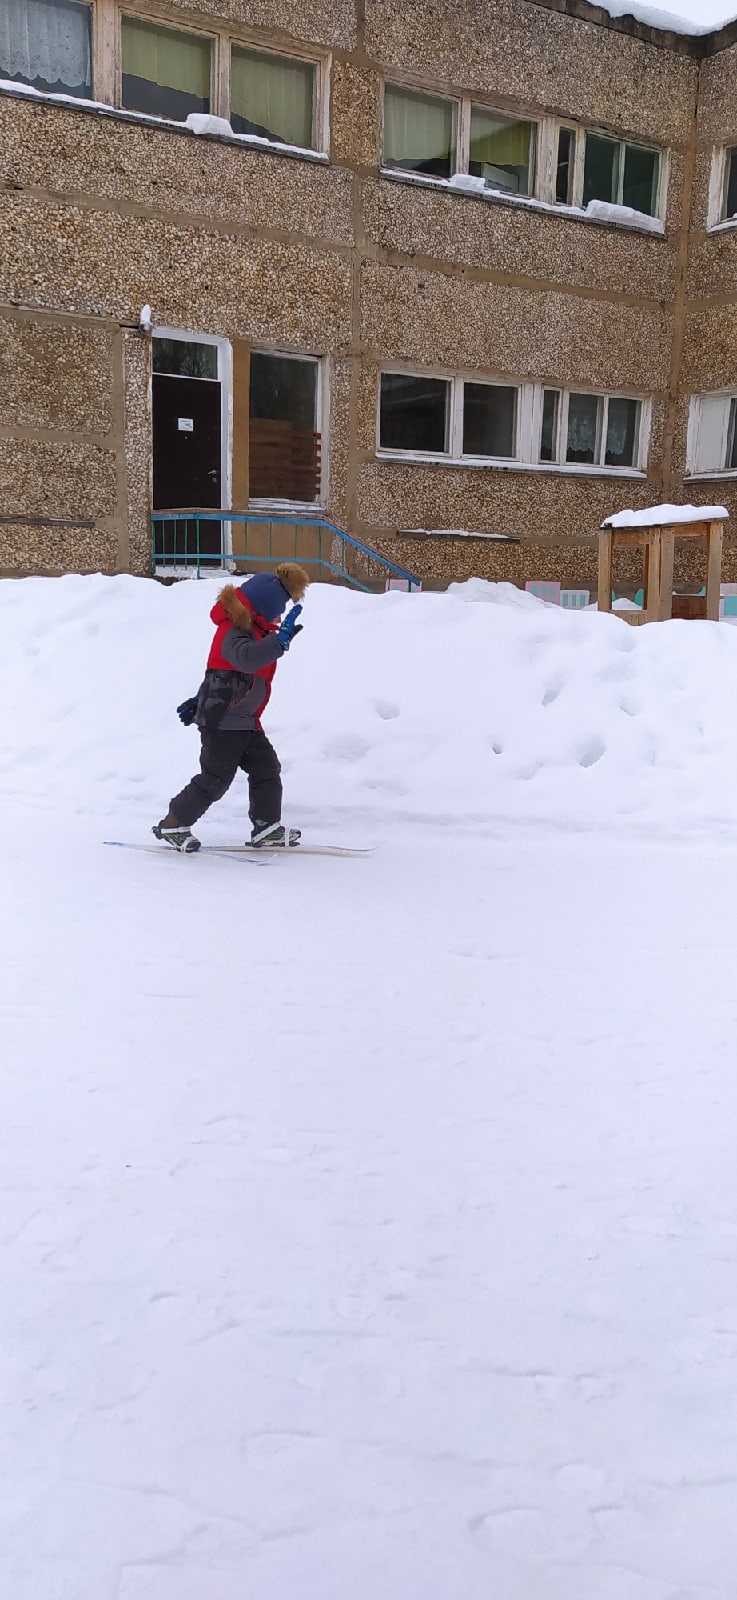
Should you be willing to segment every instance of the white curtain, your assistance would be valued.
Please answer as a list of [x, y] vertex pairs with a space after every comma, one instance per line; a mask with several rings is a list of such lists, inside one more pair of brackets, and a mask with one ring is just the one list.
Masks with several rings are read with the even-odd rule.
[[600, 397], [586, 394], [571, 394], [569, 402], [567, 454], [579, 453], [591, 454], [592, 462], [596, 460], [602, 402]]
[[38, 87], [46, 86], [60, 92], [83, 91], [92, 96], [91, 14], [89, 5], [67, 0], [0, 0], [0, 76], [25, 82]]
[[250, 132], [302, 148], [311, 148], [314, 142], [313, 131], [314, 67], [310, 64], [234, 48], [232, 52], [231, 73], [231, 122], [236, 131]]

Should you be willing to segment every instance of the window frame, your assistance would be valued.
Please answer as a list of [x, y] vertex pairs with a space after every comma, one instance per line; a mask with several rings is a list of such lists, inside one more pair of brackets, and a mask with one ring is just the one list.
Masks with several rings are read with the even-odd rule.
[[126, 4], [118, 7], [116, 23], [115, 100], [115, 107], [129, 116], [136, 116], [172, 127], [186, 128], [187, 122], [150, 112], [140, 112], [125, 106], [123, 100], [123, 26], [126, 21], [157, 27], [210, 44], [210, 107], [208, 115], [220, 115], [218, 108], [218, 88], [220, 81], [220, 55], [221, 41], [217, 32], [196, 25], [181, 26], [158, 14], [144, 14]]
[[[574, 387], [546, 383], [539, 386], [539, 398], [533, 435], [536, 462], [543, 468], [572, 471], [597, 472], [609, 475], [628, 475], [645, 470], [649, 444], [651, 401], [646, 397], [622, 391], [608, 391], [583, 385]], [[592, 463], [577, 463], [567, 461], [569, 406], [573, 394], [591, 395], [602, 402], [601, 425], [599, 438], [598, 459]], [[620, 467], [605, 462], [608, 428], [609, 406], [611, 400], [632, 400], [639, 405], [636, 446], [633, 463]], [[549, 391], [558, 394], [557, 453], [551, 461], [540, 461], [544, 394]]]
[[[375, 424], [375, 460], [460, 467], [547, 472], [558, 474], [631, 478], [646, 476], [652, 421], [652, 401], [649, 395], [566, 386], [541, 380], [532, 380], [464, 370], [460, 372], [411, 364], [387, 363], [378, 367]], [[444, 453], [405, 449], [381, 445], [381, 378], [384, 373], [444, 380], [449, 383], [448, 449]], [[511, 457], [463, 455], [463, 396], [466, 383], [516, 389], [515, 442], [516, 454]], [[593, 464], [568, 462], [561, 458], [561, 450], [567, 438], [569, 397], [571, 393], [589, 393], [603, 400], [600, 460]], [[637, 445], [632, 466], [621, 467], [604, 464], [608, 418], [608, 404], [611, 399], [633, 400], [639, 405]], [[558, 454], [555, 460], [543, 463], [538, 457], [543, 416], [544, 393], [549, 390], [558, 394]]]
[[[391, 76], [382, 78], [379, 175], [402, 181], [516, 203], [526, 203], [587, 215], [582, 204], [587, 133], [617, 143], [620, 149], [618, 187], [620, 198], [623, 191], [626, 148], [631, 147], [655, 153], [658, 163], [655, 211], [641, 214], [660, 226], [646, 231], [664, 232], [670, 171], [670, 152], [667, 147], [596, 125], [579, 123], [574, 118], [550, 114], [527, 106], [511, 107], [495, 99], [472, 93], [448, 93], [447, 88], [416, 78]], [[452, 157], [453, 171], [450, 178], [442, 178], [385, 164], [384, 108], [386, 88], [425, 96], [445, 103], [454, 109], [456, 135]], [[527, 195], [489, 186], [474, 188], [474, 179], [467, 185], [453, 179], [469, 179], [471, 109], [488, 112], [509, 120], [529, 123], [531, 128], [530, 175]], [[556, 191], [558, 138], [561, 128], [571, 133], [573, 142], [571, 197], [568, 201], [558, 201]], [[622, 205], [621, 198], [611, 204]]]
[[[313, 109], [313, 145], [302, 148], [232, 131], [229, 137], [233, 142], [272, 153], [294, 155], [297, 150], [308, 159], [327, 159], [329, 155], [331, 54], [306, 44], [297, 51], [255, 37], [245, 29], [224, 25], [173, 21], [168, 15], [138, 10], [134, 0], [125, 0], [115, 8], [114, 28], [114, 48], [105, 54], [112, 65], [107, 86], [111, 104], [127, 117], [137, 117], [172, 128], [186, 128], [186, 123], [148, 113], [129, 111], [122, 103], [122, 24], [124, 18], [167, 28], [171, 31], [210, 41], [211, 47], [211, 72], [210, 115], [230, 121], [231, 55], [233, 46], [261, 55], [312, 67], [314, 76]], [[95, 35], [104, 36], [104, 28], [93, 28], [93, 47]], [[92, 51], [97, 72], [98, 55]], [[105, 51], [101, 41], [100, 56]]]
[[735, 142], [713, 147], [712, 152], [707, 210], [707, 229], [725, 229], [737, 227], [737, 214], [730, 215], [726, 214], [726, 199], [730, 173], [729, 168], [732, 157], [737, 158], [737, 139]]
[[686, 477], [700, 479], [731, 479], [737, 477], [737, 466], [724, 465], [708, 467], [699, 466], [702, 422], [705, 404], [720, 405], [722, 409], [720, 440], [722, 461], [728, 460], [730, 442], [733, 430], [732, 412], [734, 407], [734, 426], [737, 426], [737, 385], [730, 388], [694, 394], [690, 398], [686, 453]]
[[[618, 199], [604, 203], [623, 206], [623, 192], [627, 147], [639, 149], [655, 154], [658, 160], [658, 173], [655, 191], [655, 210], [651, 213], [640, 213], [664, 224], [665, 219], [669, 151], [663, 147], [592, 125], [576, 124], [568, 119], [551, 119], [553, 142], [551, 155], [553, 204], [561, 206], [565, 205], [586, 212], [583, 204], [586, 140], [588, 136], [602, 138], [619, 145], [617, 190]], [[571, 199], [567, 203], [556, 200], [556, 185], [558, 142], [560, 130], [571, 131], [574, 137], [574, 154], [572, 169]]]
[[[430, 87], [425, 83], [384, 76], [381, 89], [380, 148], [380, 174], [408, 181], [454, 189], [454, 178], [469, 178], [471, 117], [474, 110], [495, 115], [511, 122], [525, 122], [531, 127], [530, 145], [529, 186], [526, 194], [518, 194], [486, 183], [475, 192], [519, 200], [534, 200], [539, 198], [537, 191], [541, 126], [543, 119], [541, 114], [511, 108], [477, 94], [449, 94], [445, 88]], [[385, 102], [387, 89], [410, 95], [420, 95], [443, 103], [452, 109], [454, 136], [451, 152], [451, 175], [446, 179], [387, 164], [385, 157]]]
[[[234, 48], [243, 50], [255, 55], [311, 67], [313, 71], [312, 142], [308, 147], [286, 145], [287, 151], [304, 150], [311, 156], [328, 153], [329, 84], [328, 80], [329, 64], [325, 57], [311, 52], [298, 53], [271, 44], [265, 45], [260, 41], [247, 40], [230, 31], [222, 33], [223, 53], [221, 96], [225, 108], [221, 114], [230, 121], [232, 98], [232, 53]], [[234, 133], [233, 137], [240, 141], [251, 141], [257, 146], [265, 146], [261, 136]], [[285, 147], [282, 141], [268, 140], [268, 149], [278, 150]]]

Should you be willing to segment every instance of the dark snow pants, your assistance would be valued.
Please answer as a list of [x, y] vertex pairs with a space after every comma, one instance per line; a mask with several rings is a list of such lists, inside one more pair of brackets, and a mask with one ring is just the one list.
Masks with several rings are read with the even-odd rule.
[[241, 731], [205, 730], [201, 731], [200, 771], [170, 803], [170, 813], [180, 825], [189, 827], [201, 817], [209, 807], [226, 793], [239, 769], [247, 774], [249, 786], [249, 814], [252, 824], [269, 825], [280, 821], [282, 794], [279, 762], [275, 751], [263, 730]]

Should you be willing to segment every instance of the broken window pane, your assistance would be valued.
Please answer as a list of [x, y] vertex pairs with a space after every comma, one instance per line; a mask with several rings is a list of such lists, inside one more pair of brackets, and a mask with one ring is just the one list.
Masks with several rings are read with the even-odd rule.
[[385, 372], [381, 377], [380, 422], [380, 446], [385, 449], [406, 450], [437, 454], [446, 453], [448, 448], [448, 432], [450, 384], [448, 380]]

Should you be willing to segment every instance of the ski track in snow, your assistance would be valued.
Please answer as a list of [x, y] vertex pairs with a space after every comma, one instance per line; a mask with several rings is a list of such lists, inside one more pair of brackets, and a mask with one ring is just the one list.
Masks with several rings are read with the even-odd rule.
[[[304, 622], [323, 611], [342, 656], [340, 717], [327, 693], [309, 728], [334, 755], [292, 786], [316, 836], [386, 841], [369, 860], [243, 861], [105, 850], [103, 837], [146, 838], [152, 791], [192, 739], [158, 720], [196, 683], [150, 639], [149, 585], [139, 607], [129, 579], [36, 586], [0, 585], [8, 661], [21, 640], [46, 657], [46, 671], [28, 675], [20, 723], [5, 728], [5, 824], [0, 842], [0, 1075], [0, 1298], [3, 1308], [0, 1594], [24, 1600], [277, 1600], [605, 1600], [733, 1600], [737, 1589], [737, 1183], [734, 1163], [737, 839], [718, 783], [731, 757], [713, 698], [707, 748], [695, 735], [696, 701], [650, 689], [651, 653], [671, 689], [686, 650], [705, 683], [719, 652], [728, 687], [735, 632], [654, 633], [626, 682], [652, 723], [661, 833], [647, 804], [625, 819], [626, 762], [604, 781], [612, 741], [607, 719], [587, 718], [608, 755], [586, 767], [567, 721], [560, 733], [570, 762], [550, 827], [529, 816], [483, 815], [482, 700], [473, 696], [456, 734], [437, 733], [439, 790], [418, 807], [416, 698], [372, 660], [378, 617], [405, 614], [419, 687], [444, 630], [459, 638], [454, 597], [377, 602], [312, 594]], [[504, 648], [531, 662], [536, 700], [515, 738], [535, 755], [540, 685], [576, 693], [575, 640], [596, 651], [596, 618], [568, 619], [524, 606], [501, 612]], [[334, 792], [354, 680], [358, 740], [373, 673], [378, 728], [388, 776], [408, 789], [408, 815], [385, 790], [370, 810], [364, 787]], [[300, 743], [308, 699], [293, 650], [274, 701], [285, 757]], [[125, 616], [87, 692], [79, 676], [102, 585]], [[207, 826], [221, 841], [241, 837], [242, 789]], [[466, 739], [465, 773], [442, 776], [447, 739]], [[186, 653], [196, 594], [175, 599]], [[599, 619], [607, 637], [632, 661], [625, 624]], [[497, 613], [461, 606], [475, 638]], [[661, 763], [681, 754], [685, 799]], [[630, 795], [642, 781], [642, 746], [630, 753]], [[453, 826], [454, 784], [464, 784], [468, 814]], [[142, 794], [131, 800], [126, 777], [137, 750]], [[63, 697], [83, 710], [53, 731]], [[553, 658], [541, 671], [530, 628]], [[517, 688], [495, 692], [495, 720]], [[21, 720], [26, 754], [11, 762]], [[28, 629], [41, 597], [45, 625]]]

